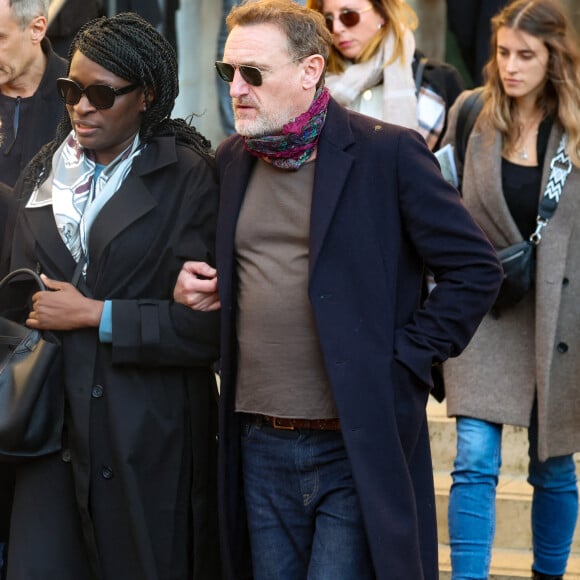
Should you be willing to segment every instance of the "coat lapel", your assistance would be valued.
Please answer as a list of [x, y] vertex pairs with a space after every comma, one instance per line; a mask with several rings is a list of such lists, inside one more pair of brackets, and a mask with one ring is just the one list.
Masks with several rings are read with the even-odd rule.
[[344, 150], [354, 142], [346, 111], [337, 105], [332, 98], [329, 103], [326, 121], [318, 144], [315, 175], [311, 209], [310, 230], [310, 277], [314, 270], [337, 205], [354, 161], [354, 157]]
[[52, 204], [40, 207], [24, 209], [29, 227], [35, 238], [35, 251], [38, 252], [44, 266], [43, 273], [57, 280], [70, 281], [76, 264], [60, 235], [56, 226]]
[[[144, 184], [141, 176], [174, 162], [177, 158], [174, 136], [157, 138], [149, 144], [143, 155], [136, 159], [133, 168], [119, 189], [105, 205], [95, 220], [89, 236], [89, 254], [91, 262], [96, 265], [110, 242], [124, 230], [158, 205], [158, 200], [154, 198]], [[37, 242], [37, 249], [48, 268], [52, 268], [51, 275], [65, 281], [70, 281], [76, 264], [61, 238], [55, 224], [52, 203], [45, 206], [26, 209], [26, 216]]]
[[[235, 137], [232, 147], [235, 151], [224, 153], [224, 161], [219, 160], [221, 156], [218, 149], [218, 163], [220, 178], [220, 207], [218, 216], [217, 235], [217, 247], [218, 265], [220, 272], [219, 280], [220, 290], [220, 296], [226, 303], [232, 300], [232, 276], [235, 269], [234, 265], [235, 235], [238, 218], [245, 192], [256, 160], [245, 150], [239, 137]], [[224, 164], [219, 168], [220, 163]]]
[[91, 262], [96, 263], [112, 240], [132, 224], [157, 207], [159, 201], [153, 197], [140, 177], [178, 161], [174, 136], [164, 136], [157, 138], [148, 144], [143, 153], [135, 159], [133, 167], [119, 189], [104, 206], [95, 220], [89, 236], [89, 255]]
[[89, 254], [91, 261], [97, 261], [108, 244], [121, 232], [157, 206], [158, 202], [151, 195], [140, 178], [131, 172], [126, 178], [121, 187], [104, 206], [95, 220], [89, 235]]
[[470, 145], [473, 153], [471, 158], [477, 161], [472, 164], [473, 179], [469, 180], [474, 186], [473, 192], [477, 199], [475, 205], [481, 205], [483, 213], [488, 215], [477, 216], [478, 222], [482, 224], [491, 242], [497, 247], [504, 247], [522, 241], [521, 235], [508, 207], [504, 196], [501, 177], [502, 149], [502, 141], [500, 133], [480, 130], [476, 126], [470, 139]]

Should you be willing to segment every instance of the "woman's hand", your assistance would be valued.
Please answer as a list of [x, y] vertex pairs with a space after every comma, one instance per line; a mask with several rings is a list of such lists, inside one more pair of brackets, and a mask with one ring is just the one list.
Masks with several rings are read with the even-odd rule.
[[37, 292], [32, 296], [32, 309], [25, 324], [31, 328], [42, 330], [72, 330], [89, 327], [99, 327], [103, 308], [103, 302], [87, 298], [83, 295], [71, 283], [52, 280], [44, 275], [40, 275], [48, 290]]

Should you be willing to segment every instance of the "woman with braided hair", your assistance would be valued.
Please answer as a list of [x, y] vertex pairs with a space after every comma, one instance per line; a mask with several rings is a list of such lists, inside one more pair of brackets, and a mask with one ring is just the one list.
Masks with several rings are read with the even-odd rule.
[[62, 340], [62, 378], [66, 405], [62, 452], [19, 465], [11, 525], [8, 572], [9, 580], [215, 580], [220, 577], [214, 505], [217, 390], [211, 366], [217, 357], [219, 336], [216, 305], [198, 304], [196, 310], [174, 302], [171, 295], [182, 264], [187, 260], [212, 261], [218, 192], [209, 143], [183, 120], [169, 120], [178, 90], [177, 61], [172, 47], [152, 26], [135, 14], [125, 13], [92, 21], [80, 29], [70, 49], [68, 76], [56, 83], [69, 115], [58, 126], [57, 135], [28, 165], [16, 188], [19, 204], [10, 258], [11, 269], [26, 266], [42, 273], [49, 291], [34, 293], [27, 323], [31, 328], [54, 331]]

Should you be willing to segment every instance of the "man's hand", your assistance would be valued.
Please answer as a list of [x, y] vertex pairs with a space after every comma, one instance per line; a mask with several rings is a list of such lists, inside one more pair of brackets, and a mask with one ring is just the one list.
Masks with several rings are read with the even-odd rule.
[[213, 311], [218, 310], [221, 306], [217, 290], [217, 271], [205, 262], [188, 261], [184, 263], [177, 279], [173, 295], [175, 302], [181, 303], [195, 310], [204, 311]]
[[48, 290], [37, 292], [32, 296], [32, 309], [25, 324], [31, 328], [42, 330], [73, 330], [82, 328], [99, 326], [103, 307], [103, 302], [88, 298], [83, 295], [71, 283], [52, 280], [44, 275], [40, 275]]

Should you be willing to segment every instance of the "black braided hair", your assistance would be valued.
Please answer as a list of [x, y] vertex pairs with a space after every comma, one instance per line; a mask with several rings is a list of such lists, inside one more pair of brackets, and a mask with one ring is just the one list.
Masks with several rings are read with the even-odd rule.
[[[169, 42], [151, 24], [135, 13], [126, 12], [110, 17], [102, 17], [88, 22], [79, 30], [72, 43], [68, 53], [69, 66], [75, 52], [79, 51], [89, 59], [126, 81], [143, 87], [147, 101], [147, 108], [143, 114], [140, 131], [140, 139], [145, 143], [154, 136], [173, 134], [180, 143], [187, 144], [207, 159], [211, 154], [211, 143], [184, 119], [169, 119], [179, 92], [177, 59], [175, 51]], [[72, 129], [69, 117], [66, 113], [57, 127], [55, 139], [43, 147], [26, 168], [24, 174], [24, 180], [35, 182], [46, 179], [54, 153]], [[149, 101], [147, 88], [152, 89], [154, 98]]]

